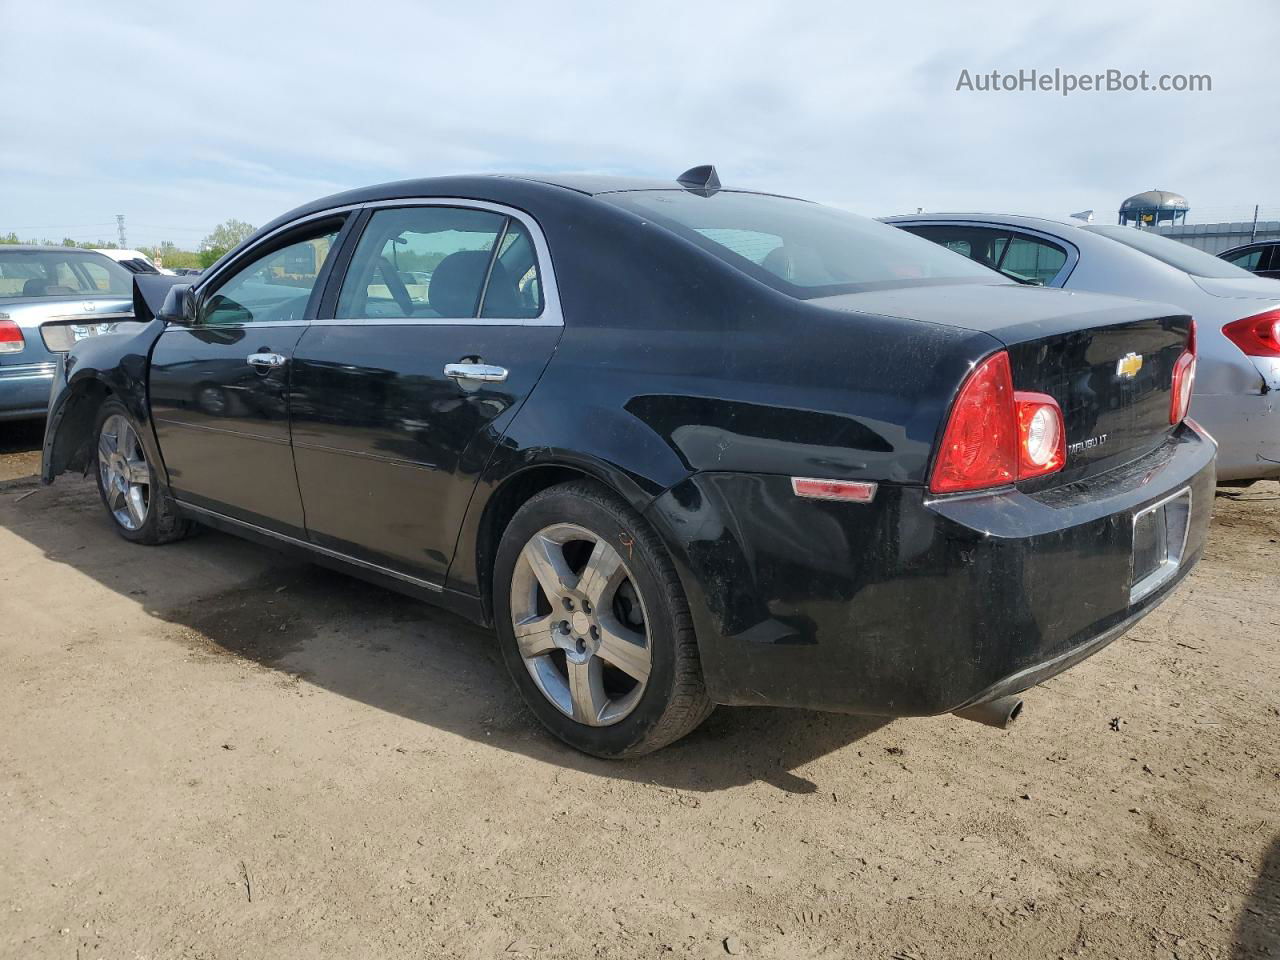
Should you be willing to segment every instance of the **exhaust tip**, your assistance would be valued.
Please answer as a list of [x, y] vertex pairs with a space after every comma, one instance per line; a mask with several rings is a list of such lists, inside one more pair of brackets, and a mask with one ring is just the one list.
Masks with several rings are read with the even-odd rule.
[[1008, 696], [972, 705], [953, 712], [955, 716], [1001, 729], [1008, 729], [1021, 715], [1024, 705], [1023, 699], [1016, 696]]

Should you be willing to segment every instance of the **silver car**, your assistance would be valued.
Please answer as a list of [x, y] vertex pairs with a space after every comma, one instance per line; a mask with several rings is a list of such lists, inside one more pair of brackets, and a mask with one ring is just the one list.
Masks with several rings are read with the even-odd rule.
[[111, 328], [115, 322], [133, 318], [133, 275], [108, 257], [89, 250], [49, 246], [5, 245], [0, 245], [0, 421], [45, 417], [57, 356], [67, 351], [76, 341]]
[[1192, 416], [1219, 440], [1218, 479], [1223, 482], [1242, 482], [1280, 477], [1280, 409], [1276, 391], [1280, 389], [1280, 280], [1258, 277], [1212, 255], [1158, 235], [1125, 226], [1076, 224], [1026, 216], [952, 213], [886, 217], [883, 221], [934, 241], [1022, 282], [1171, 303], [1191, 313], [1197, 322], [1198, 358]]

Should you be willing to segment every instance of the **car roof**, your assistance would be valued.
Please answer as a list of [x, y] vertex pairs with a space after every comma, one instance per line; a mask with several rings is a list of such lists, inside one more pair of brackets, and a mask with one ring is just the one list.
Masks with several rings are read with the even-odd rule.
[[[245, 247], [274, 230], [306, 216], [369, 203], [424, 197], [447, 197], [495, 202], [521, 207], [525, 201], [535, 201], [538, 196], [563, 198], [567, 192], [585, 198], [620, 192], [656, 190], [685, 190], [694, 189], [675, 178], [668, 180], [603, 175], [538, 173], [534, 174], [482, 174], [411, 179], [364, 186], [317, 199], [284, 213], [263, 226], [236, 249]], [[756, 192], [720, 187], [720, 191], [728, 193], [745, 193]]]

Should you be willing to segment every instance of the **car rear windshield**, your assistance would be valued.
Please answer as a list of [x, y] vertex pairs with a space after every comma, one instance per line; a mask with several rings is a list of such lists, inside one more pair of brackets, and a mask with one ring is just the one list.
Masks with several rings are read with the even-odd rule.
[[1237, 279], [1255, 276], [1248, 271], [1222, 260], [1217, 257], [1167, 237], [1132, 227], [1115, 225], [1092, 225], [1081, 228], [1110, 238], [1149, 255], [1177, 269], [1194, 276], [1210, 278]]
[[805, 201], [769, 195], [723, 191], [708, 196], [684, 190], [626, 191], [600, 196], [691, 241], [748, 274], [794, 297], [810, 298], [871, 289], [924, 284], [964, 282], [1007, 283], [1006, 278], [952, 251], [899, 229], [840, 210]]
[[46, 250], [6, 250], [0, 246], [0, 299], [23, 299], [68, 296], [130, 296], [132, 291], [132, 274], [106, 256], [92, 252], [56, 249]]

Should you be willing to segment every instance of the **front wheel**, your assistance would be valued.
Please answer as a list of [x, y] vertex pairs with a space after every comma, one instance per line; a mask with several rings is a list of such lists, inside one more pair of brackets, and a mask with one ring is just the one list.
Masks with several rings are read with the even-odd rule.
[[180, 539], [190, 534], [192, 523], [176, 516], [162, 478], [151, 462], [139, 428], [124, 405], [115, 400], [107, 400], [99, 411], [96, 434], [97, 484], [102, 501], [118, 533], [130, 541], [153, 545]]
[[704, 686], [690, 614], [681, 585], [663, 545], [635, 511], [593, 483], [579, 482], [550, 487], [524, 504], [507, 527], [498, 552], [494, 581], [494, 610], [504, 659], [527, 704], [550, 731], [575, 748], [601, 757], [618, 758], [647, 754], [689, 733], [708, 716], [713, 707]]

